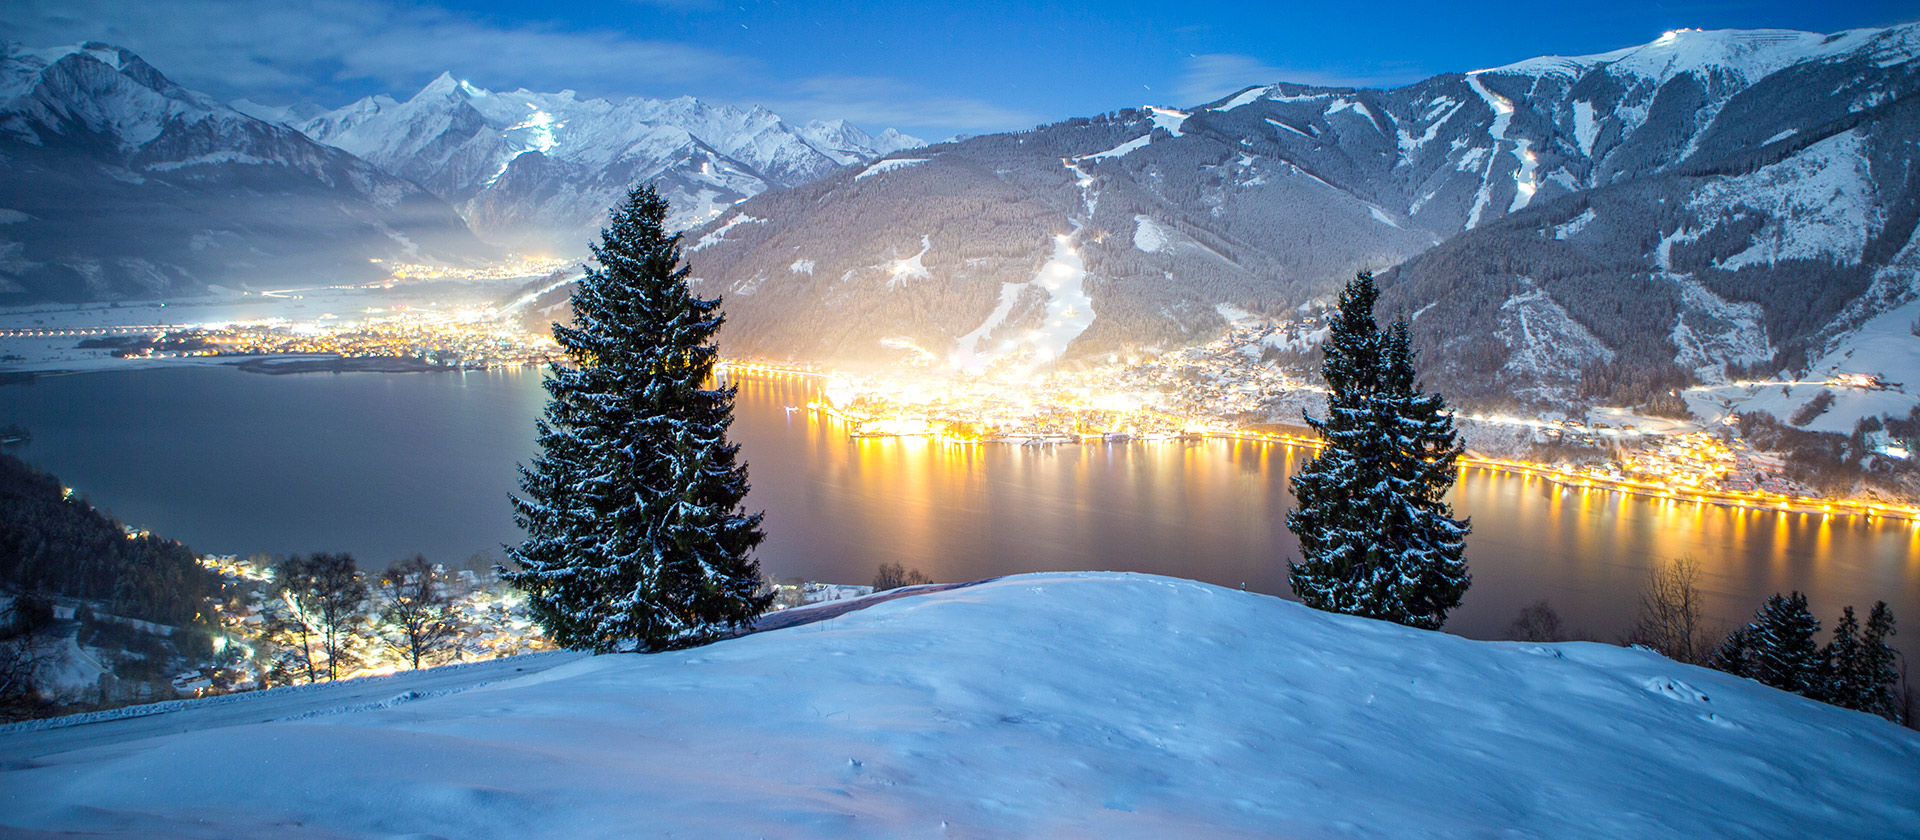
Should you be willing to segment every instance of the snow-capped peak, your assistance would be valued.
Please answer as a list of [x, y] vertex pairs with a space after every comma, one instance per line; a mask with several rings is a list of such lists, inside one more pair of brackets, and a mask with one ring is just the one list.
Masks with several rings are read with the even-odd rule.
[[796, 131], [815, 148], [844, 165], [867, 160], [901, 150], [926, 145], [918, 138], [903, 134], [893, 129], [887, 129], [878, 137], [871, 136], [842, 118], [830, 121], [811, 121]]
[[156, 92], [185, 95], [184, 89], [179, 89], [127, 49], [100, 42], [85, 42], [48, 48], [29, 48], [19, 45], [8, 45], [0, 55], [0, 61], [8, 65], [8, 72], [0, 75], [0, 104], [9, 101], [31, 90], [46, 71], [72, 56], [101, 64]]
[[85, 42], [74, 44], [37, 49], [20, 47], [11, 53], [12, 57], [26, 56], [39, 59], [43, 64], [51, 64], [68, 55], [75, 54], [84, 54], [120, 70], [127, 60], [134, 57], [131, 52], [123, 48], [101, 42]]
[[327, 113], [327, 109], [309, 101], [304, 101], [285, 106], [276, 106], [259, 103], [246, 98], [240, 98], [227, 102], [228, 106], [239, 112], [266, 122], [292, 127]]
[[873, 147], [877, 153], [883, 155], [908, 149], [917, 148], [927, 145], [925, 141], [918, 137], [902, 133], [892, 128], [887, 128], [874, 138]]
[[1837, 57], [1877, 44], [1884, 64], [1915, 59], [1920, 23], [1887, 29], [1851, 30], [1831, 35], [1784, 29], [1732, 30], [1675, 29], [1664, 33], [1646, 44], [1598, 54], [1571, 57], [1542, 56], [1473, 73], [1511, 74], [1540, 76], [1555, 73], [1578, 75], [1601, 67], [1615, 74], [1635, 76], [1659, 82], [1686, 73], [1709, 74], [1717, 71], [1734, 74], [1752, 83], [1781, 69], [1808, 61]]
[[[405, 102], [377, 96], [293, 123], [308, 136], [361, 157], [392, 174], [412, 180], [461, 207], [477, 231], [520, 247], [576, 247], [596, 230], [606, 211], [636, 179], [654, 182], [674, 204], [676, 225], [700, 224], [740, 200], [774, 186], [794, 185], [922, 142], [893, 130], [874, 138], [842, 120], [796, 128], [764, 108], [709, 103], [687, 95], [669, 99], [583, 99], [570, 89], [551, 94], [526, 90], [490, 91], [443, 72]], [[551, 191], [536, 185], [556, 178], [598, 185], [588, 191], [570, 187]], [[558, 230], [545, 241], [528, 241], [528, 229]], [[254, 113], [276, 115], [278, 110], [249, 103]]]
[[157, 137], [167, 119], [180, 117], [198, 121], [211, 115], [224, 119], [249, 119], [227, 106], [203, 94], [178, 86], [129, 50], [100, 42], [41, 49], [10, 47], [0, 57], [0, 110], [21, 114], [27, 119], [6, 121], [7, 132], [37, 144], [45, 132], [65, 133], [64, 125], [76, 121], [95, 131], [116, 138], [124, 148], [135, 148]]
[[1814, 57], [1826, 39], [1822, 34], [1785, 30], [1714, 30], [1685, 29], [1666, 32], [1648, 44], [1621, 52], [1607, 64], [1610, 70], [1663, 80], [1684, 73], [1701, 73], [1721, 70], [1734, 72], [1749, 81], [1757, 80], [1783, 67]]

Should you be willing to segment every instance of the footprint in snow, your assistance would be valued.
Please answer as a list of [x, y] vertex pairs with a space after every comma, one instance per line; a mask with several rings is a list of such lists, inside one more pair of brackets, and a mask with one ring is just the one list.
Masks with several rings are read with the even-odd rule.
[[1663, 677], [1653, 677], [1643, 681], [1643, 688], [1652, 693], [1659, 694], [1676, 700], [1699, 703], [1710, 703], [1708, 696], [1680, 680]]
[[1733, 730], [1745, 728], [1736, 722], [1711, 712], [1698, 716], [1704, 721], [1714, 725]]

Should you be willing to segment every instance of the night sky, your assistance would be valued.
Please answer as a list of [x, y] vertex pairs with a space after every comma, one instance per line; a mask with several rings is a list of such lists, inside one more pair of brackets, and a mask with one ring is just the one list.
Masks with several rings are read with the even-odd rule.
[[794, 120], [845, 117], [871, 131], [893, 126], [929, 139], [1002, 130], [1141, 104], [1193, 105], [1253, 84], [1277, 81], [1388, 87], [1439, 73], [1489, 67], [1541, 54], [1589, 54], [1644, 43], [1673, 28], [1789, 28], [1826, 32], [1920, 20], [1920, 0], [1864, 2], [1590, 2], [1505, 4], [1365, 3], [959, 3], [735, 2], [608, 0], [550, 3], [455, 0], [433, 4], [370, 0], [287, 3], [219, 0], [7, 0], [0, 4], [0, 38], [39, 47], [97, 39], [129, 47], [181, 83], [213, 94], [277, 104], [307, 99], [332, 108], [372, 92], [407, 96], [445, 69], [487, 88], [574, 89], [592, 96], [697, 96], [711, 101], [763, 105]]

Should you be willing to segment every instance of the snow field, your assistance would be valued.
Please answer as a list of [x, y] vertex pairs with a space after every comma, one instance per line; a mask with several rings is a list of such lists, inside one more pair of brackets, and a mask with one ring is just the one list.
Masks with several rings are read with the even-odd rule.
[[586, 657], [541, 672], [405, 703], [296, 720], [189, 731], [22, 761], [9, 755], [0, 774], [1, 822], [18, 831], [83, 831], [105, 836], [518, 837], [742, 836], [815, 837], [1536, 837], [1901, 836], [1920, 818], [1920, 736], [1882, 721], [1635, 650], [1590, 643], [1539, 645], [1480, 642], [1311, 610], [1277, 599], [1170, 578], [1090, 573], [1027, 575], [889, 601], [831, 619], [672, 654]]
[[1136, 228], [1133, 237], [1134, 246], [1139, 250], [1146, 253], [1155, 253], [1167, 247], [1169, 241], [1166, 231], [1147, 215], [1135, 215]]
[[925, 162], [928, 158], [896, 158], [877, 161], [868, 166], [855, 176], [854, 181], [863, 180], [870, 177]]
[[1831, 259], [1849, 264], [1858, 263], [1866, 243], [1885, 223], [1886, 211], [1877, 197], [1868, 164], [1865, 140], [1856, 132], [1844, 132], [1810, 146], [1784, 161], [1762, 168], [1752, 174], [1710, 181], [1696, 195], [1689, 207], [1707, 220], [1749, 208], [1763, 210], [1770, 219], [1750, 247], [1720, 262], [1720, 267], [1732, 271], [1749, 264], [1768, 264], [1790, 259]]

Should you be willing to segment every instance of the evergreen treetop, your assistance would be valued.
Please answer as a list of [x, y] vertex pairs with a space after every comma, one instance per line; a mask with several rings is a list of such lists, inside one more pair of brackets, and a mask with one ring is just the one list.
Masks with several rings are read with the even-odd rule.
[[1746, 676], [1775, 687], [1809, 696], [1817, 696], [1821, 688], [1822, 659], [1815, 638], [1820, 624], [1809, 611], [1805, 596], [1797, 590], [1788, 595], [1772, 595], [1745, 630], [1749, 651]]
[[1834, 627], [1832, 641], [1817, 650], [1813, 641], [1820, 623], [1809, 613], [1805, 596], [1797, 592], [1771, 596], [1749, 625], [1730, 634], [1709, 660], [1707, 666], [1845, 708], [1869, 712], [1899, 724], [1904, 720], [1894, 689], [1900, 678], [1895, 662], [1897, 654], [1885, 640], [1894, 632], [1894, 620], [1884, 600], [1876, 603], [1862, 632], [1852, 606], [1845, 607]]
[[761, 514], [744, 511], [747, 473], [727, 435], [735, 390], [711, 382], [717, 351], [712, 339], [723, 322], [718, 299], [700, 299], [688, 289], [678, 237], [663, 228], [668, 204], [649, 186], [641, 186], [613, 213], [601, 244], [592, 249], [599, 265], [589, 270], [572, 296], [573, 326], [555, 325], [555, 338], [568, 357], [545, 382], [550, 401], [536, 428], [542, 452], [521, 473], [522, 496], [514, 497], [515, 516], [528, 538], [509, 552], [518, 567], [505, 577], [529, 593], [533, 612], [556, 643], [575, 648], [654, 651], [701, 644], [749, 623], [769, 606], [751, 551], [762, 541]]
[[1894, 687], [1899, 684], [1900, 676], [1896, 663], [1897, 654], [1886, 640], [1896, 632], [1894, 618], [1887, 604], [1881, 600], [1871, 609], [1861, 641], [1858, 673], [1852, 682], [1858, 703], [1854, 708], [1880, 716], [1896, 723], [1904, 723], [1903, 714], [1895, 695]]
[[1405, 323], [1396, 323], [1383, 334], [1371, 314], [1378, 295], [1370, 274], [1361, 273], [1343, 289], [1324, 352], [1323, 375], [1330, 391], [1326, 418], [1305, 417], [1324, 442], [1323, 451], [1291, 479], [1297, 506], [1288, 514], [1287, 525], [1298, 537], [1303, 558], [1290, 566], [1289, 586], [1308, 606], [1437, 629], [1471, 583], [1463, 556], [1468, 522], [1453, 519], [1444, 495], [1454, 480], [1459, 443], [1443, 399], [1418, 389]]
[[1843, 609], [1842, 617], [1834, 623], [1832, 640], [1823, 648], [1821, 658], [1821, 671], [1817, 698], [1829, 703], [1855, 709], [1860, 708], [1860, 700], [1866, 693], [1861, 679], [1862, 649], [1858, 623], [1853, 607], [1849, 605]]

